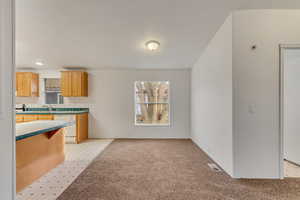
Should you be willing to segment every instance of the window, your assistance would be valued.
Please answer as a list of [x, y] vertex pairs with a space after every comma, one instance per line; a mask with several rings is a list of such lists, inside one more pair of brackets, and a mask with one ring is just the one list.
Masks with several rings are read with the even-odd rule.
[[46, 78], [44, 79], [45, 91], [45, 104], [63, 104], [63, 96], [61, 95], [60, 84], [60, 79], [54, 78]]
[[136, 81], [135, 84], [135, 125], [140, 126], [146, 125], [153, 126], [166, 126], [170, 125], [170, 116], [169, 87], [169, 81]]

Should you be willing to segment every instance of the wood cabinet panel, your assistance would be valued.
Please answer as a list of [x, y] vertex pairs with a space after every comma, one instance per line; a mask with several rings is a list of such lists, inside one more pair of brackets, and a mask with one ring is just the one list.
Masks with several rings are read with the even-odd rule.
[[78, 114], [76, 117], [76, 127], [77, 131], [76, 138], [76, 142], [79, 143], [87, 139], [88, 139], [88, 113], [83, 113], [85, 114]]
[[54, 120], [54, 116], [52, 115], [38, 115], [38, 120]]
[[61, 72], [61, 88], [62, 96], [68, 97], [72, 96], [72, 92], [71, 88], [72, 84], [72, 76], [71, 72], [65, 71], [66, 72]]
[[23, 84], [22, 90], [23, 89], [24, 96], [33, 96], [32, 93], [32, 84], [31, 86], [32, 80], [32, 73], [24, 73], [23, 80], [22, 84]]
[[86, 73], [82, 73], [81, 82], [82, 80], [81, 87], [82, 96], [88, 96], [88, 74]]
[[17, 72], [16, 75], [16, 95], [19, 97], [35, 97], [39, 96], [39, 75], [35, 73], [29, 72]]
[[38, 120], [38, 115], [24, 115], [24, 122], [28, 122]]
[[24, 115], [21, 115], [17, 114], [16, 117], [16, 123], [27, 122], [39, 120], [54, 120], [54, 116], [52, 115], [26, 115], [28, 114]]
[[35, 97], [39, 96], [39, 75], [34, 73], [32, 74], [31, 85], [31, 93], [32, 95], [30, 96], [35, 96]]
[[16, 123], [20, 123], [24, 122], [24, 116], [22, 115], [16, 115]]
[[62, 71], [61, 74], [61, 87], [62, 95], [66, 97], [81, 97], [88, 96], [88, 75], [86, 72], [78, 71]]
[[82, 87], [81, 80], [81, 73], [76, 72], [72, 72], [71, 75], [72, 91], [72, 96], [78, 97], [82, 96], [81, 91], [81, 85]]
[[25, 79], [26, 77], [24, 73], [21, 73], [17, 72], [16, 75], [16, 88], [17, 96], [27, 96], [25, 95], [29, 96], [31, 94], [27, 93], [29, 94], [26, 94], [26, 86]]

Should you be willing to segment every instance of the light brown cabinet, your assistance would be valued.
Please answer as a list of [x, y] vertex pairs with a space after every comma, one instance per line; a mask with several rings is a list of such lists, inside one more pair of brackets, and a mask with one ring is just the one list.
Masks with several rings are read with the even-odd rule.
[[16, 123], [20, 123], [24, 122], [24, 116], [22, 115], [16, 115]]
[[38, 116], [38, 120], [54, 120], [54, 115], [48, 114], [50, 115], [36, 115]]
[[84, 114], [80, 114], [76, 115], [76, 143], [79, 143], [87, 139], [88, 139], [88, 113], [82, 113]]
[[16, 96], [21, 97], [38, 97], [39, 95], [39, 75], [35, 73], [29, 72], [16, 72]]
[[87, 72], [79, 71], [62, 71], [61, 74], [61, 88], [62, 96], [67, 97], [87, 97], [88, 95], [88, 76]]
[[27, 114], [23, 115], [17, 114], [16, 117], [16, 123], [28, 122], [32, 121], [41, 120], [54, 120], [54, 116], [52, 115], [29, 115]]

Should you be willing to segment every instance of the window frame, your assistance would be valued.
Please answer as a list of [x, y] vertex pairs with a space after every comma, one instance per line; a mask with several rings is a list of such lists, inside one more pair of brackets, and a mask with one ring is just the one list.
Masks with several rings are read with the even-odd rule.
[[[137, 127], [171, 127], [172, 112], [171, 109], [171, 81], [167, 80], [151, 81], [141, 80], [137, 80], [139, 81], [134, 81], [134, 89], [133, 87], [134, 95], [134, 125]], [[136, 87], [136, 83], [138, 83], [139, 82], [149, 82], [153, 83], [158, 82], [168, 82], [169, 87], [168, 88], [168, 100], [166, 103], [168, 106], [168, 123], [160, 124], [162, 123], [157, 123], [147, 124], [137, 123], [137, 118], [136, 114], [137, 110], [137, 100]]]

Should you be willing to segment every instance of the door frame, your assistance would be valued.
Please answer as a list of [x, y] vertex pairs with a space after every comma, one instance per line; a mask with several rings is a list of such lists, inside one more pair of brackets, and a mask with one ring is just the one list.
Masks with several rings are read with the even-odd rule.
[[4, 200], [14, 200], [16, 196], [16, 170], [15, 147], [15, 92], [15, 37], [14, 33], [15, 17], [15, 0], [0, 0], [0, 113], [1, 135], [2, 143], [0, 140], [0, 158], [2, 161], [0, 168], [0, 194], [1, 194], [0, 198]]
[[279, 47], [279, 73], [279, 144], [280, 148], [279, 159], [279, 171], [280, 179], [284, 179], [284, 131], [284, 61], [285, 63], [284, 56], [284, 52], [285, 50], [294, 49], [300, 49], [300, 44], [280, 44]]

